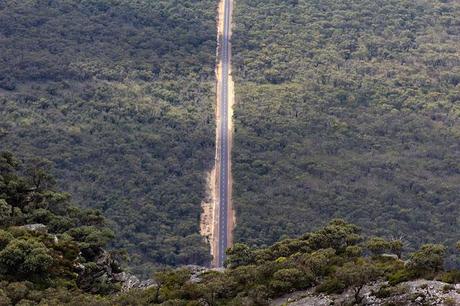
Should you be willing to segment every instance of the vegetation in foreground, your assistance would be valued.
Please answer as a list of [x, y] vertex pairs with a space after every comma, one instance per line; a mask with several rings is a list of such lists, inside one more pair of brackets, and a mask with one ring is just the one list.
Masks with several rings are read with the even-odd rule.
[[[21, 164], [10, 153], [1, 153], [0, 161], [0, 305], [176, 305], [265, 305], [271, 299], [293, 291], [315, 287], [318, 292], [340, 292], [348, 288], [353, 288], [355, 301], [360, 301], [362, 286], [376, 280], [388, 280], [390, 285], [417, 278], [436, 278], [452, 283], [460, 283], [460, 271], [443, 271], [443, 264], [446, 248], [441, 245], [425, 245], [419, 250], [411, 254], [406, 262], [401, 260], [402, 243], [398, 240], [389, 241], [376, 237], [365, 239], [361, 236], [359, 228], [342, 220], [334, 220], [320, 230], [306, 234], [296, 239], [285, 239], [267, 248], [255, 249], [243, 244], [237, 244], [228, 251], [227, 269], [223, 272], [209, 270], [193, 276], [193, 269], [183, 268], [159, 272], [154, 275], [155, 286], [145, 290], [133, 290], [127, 293], [120, 293], [121, 283], [101, 276], [99, 259], [105, 245], [114, 237], [98, 211], [77, 209], [70, 203], [68, 194], [55, 191], [53, 181], [45, 165], [38, 161], [28, 165]], [[110, 269], [117, 273], [122, 272], [116, 261], [112, 261]], [[29, 229], [31, 224], [46, 226], [46, 231]]]
[[[55, 295], [63, 299], [75, 298], [72, 292], [78, 295], [83, 289], [96, 294], [110, 294], [119, 291], [120, 284], [102, 278], [89, 276], [98, 273], [99, 265], [98, 261], [105, 252], [103, 248], [114, 236], [99, 211], [78, 208], [71, 203], [69, 194], [55, 191], [54, 181], [49, 172], [48, 165], [39, 159], [25, 166], [9, 153], [0, 153], [0, 305], [37, 305], [40, 301], [45, 306], [47, 301], [52, 305], [60, 305], [53, 300]], [[114, 259], [111, 268], [114, 272], [122, 272]]]
[[186, 269], [163, 272], [156, 275], [160, 287], [143, 293], [150, 303], [176, 303], [180, 305], [267, 305], [270, 300], [290, 292], [314, 287], [318, 293], [339, 293], [351, 288], [354, 293], [351, 303], [360, 303], [362, 286], [378, 280], [388, 281], [390, 285], [381, 290], [387, 290], [398, 283], [419, 278], [438, 279], [453, 283], [460, 282], [460, 271], [454, 270], [447, 272], [442, 268], [447, 248], [437, 244], [428, 244], [411, 254], [405, 261], [399, 258], [403, 246], [400, 240], [389, 241], [376, 237], [365, 239], [360, 234], [359, 228], [342, 220], [334, 220], [320, 230], [306, 234], [299, 238], [282, 240], [267, 248], [255, 249], [243, 244], [237, 244], [228, 251], [227, 269], [223, 272], [211, 271], [203, 274], [194, 282], [189, 281], [191, 273]]

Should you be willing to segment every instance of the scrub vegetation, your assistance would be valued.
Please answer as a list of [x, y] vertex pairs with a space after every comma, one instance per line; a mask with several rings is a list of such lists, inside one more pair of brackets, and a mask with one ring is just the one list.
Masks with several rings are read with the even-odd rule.
[[[0, 152], [0, 305], [60, 305], [72, 299], [79, 300], [85, 291], [100, 295], [111, 294], [120, 291], [120, 283], [112, 282], [107, 279], [92, 275], [99, 273], [101, 255], [108, 257], [103, 249], [114, 236], [107, 224], [100, 211], [92, 209], [79, 209], [70, 200], [70, 195], [56, 190], [54, 180], [49, 171], [49, 164], [37, 159], [24, 165], [10, 153]], [[112, 261], [111, 271], [120, 273], [121, 269], [116, 261]], [[90, 297], [92, 301], [97, 297]]]
[[[408, 257], [405, 263], [401, 257], [402, 242], [398, 240], [387, 240], [377, 237], [365, 240], [358, 227], [341, 220], [333, 220], [323, 228], [294, 239], [286, 239], [265, 248], [251, 248], [244, 244], [237, 244], [228, 251], [227, 268], [224, 272], [205, 270], [198, 273], [189, 268], [167, 269], [153, 274], [153, 286], [147, 289], [134, 289], [128, 292], [120, 292], [122, 284], [112, 275], [122, 272], [115, 253], [109, 253], [103, 249], [114, 236], [99, 211], [79, 209], [71, 203], [69, 194], [57, 191], [54, 180], [49, 171], [49, 165], [38, 159], [26, 164], [21, 163], [12, 154], [2, 152], [0, 159], [0, 305], [210, 305], [267, 305], [271, 299], [293, 291], [314, 288], [317, 292], [338, 293], [348, 289], [353, 290], [353, 301], [358, 302], [362, 299], [361, 291], [364, 285], [376, 280], [389, 281], [378, 294], [388, 294], [397, 283], [418, 278], [439, 279], [449, 283], [459, 283], [460, 274], [458, 270], [444, 271], [445, 246], [437, 244], [425, 245]], [[101, 258], [109, 259], [101, 263]]]
[[[412, 251], [425, 243], [443, 243], [451, 248], [460, 237], [459, 199], [460, 163], [460, 6], [457, 0], [393, 0], [383, 1], [365, 0], [335, 1], [295, 0], [289, 1], [267, 0], [239, 0], [235, 2], [233, 45], [233, 66], [236, 85], [235, 138], [233, 161], [234, 169], [234, 201], [237, 214], [235, 241], [245, 242], [251, 246], [267, 246], [285, 236], [297, 235], [318, 228], [334, 218], [343, 218], [362, 227], [364, 235], [378, 235], [389, 239], [402, 238], [405, 251]], [[449, 260], [450, 265], [460, 265], [459, 257], [451, 254]]]
[[[324, 227], [314, 232], [307, 233], [296, 239], [285, 239], [265, 248], [251, 248], [244, 244], [237, 244], [228, 251], [227, 269], [223, 272], [207, 271], [197, 275], [187, 268], [158, 272], [155, 276], [159, 286], [143, 291], [134, 291], [119, 298], [117, 302], [128, 301], [134, 305], [160, 304], [167, 305], [268, 305], [272, 299], [297, 290], [311, 289], [315, 293], [334, 294], [350, 290], [351, 294], [347, 305], [359, 305], [363, 298], [362, 292], [363, 286], [376, 281], [388, 282], [372, 295], [389, 296], [397, 293], [396, 285], [402, 282], [423, 278], [444, 280], [446, 282], [455, 283], [460, 281], [460, 274], [458, 270], [444, 271], [443, 264], [446, 249], [443, 245], [432, 244], [425, 245], [410, 255], [407, 264], [397, 256], [402, 247], [401, 240], [386, 240], [376, 237], [367, 240], [363, 238], [358, 227], [341, 220], [333, 220]], [[405, 298], [397, 305], [408, 305], [413, 297]]]
[[41, 157], [50, 160], [59, 186], [73, 195], [73, 201], [81, 206], [100, 209], [108, 219], [117, 239], [113, 240], [112, 247], [127, 249], [131, 259], [130, 265], [139, 273], [148, 272], [147, 262], [155, 265], [207, 264], [210, 260], [209, 247], [199, 235], [200, 204], [205, 192], [205, 174], [214, 161], [214, 81], [216, 38], [215, 18], [217, 2], [209, 0], [195, 1], [191, 0], [179, 1], [166, 0], [150, 1], [101, 0], [27, 1], [5, 0], [0, 3], [0, 148], [12, 151], [22, 159]]

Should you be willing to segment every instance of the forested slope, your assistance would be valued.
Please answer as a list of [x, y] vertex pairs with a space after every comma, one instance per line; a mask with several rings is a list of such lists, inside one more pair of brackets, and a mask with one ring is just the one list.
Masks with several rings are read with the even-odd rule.
[[[452, 0], [378, 0], [323, 1], [307, 0], [237, 0], [235, 4], [235, 29], [233, 37], [233, 56], [236, 87], [234, 174], [235, 178], [234, 200], [237, 213], [235, 240], [261, 246], [274, 242], [284, 235], [295, 235], [318, 227], [332, 218], [341, 217], [361, 225], [366, 233], [403, 239], [410, 250], [424, 242], [437, 242], [452, 246], [460, 237], [459, 193], [460, 173], [460, 3]], [[450, 260], [460, 264], [458, 257], [451, 256]]]
[[14, 305], [63, 305], [72, 301], [71, 305], [90, 305], [89, 301], [100, 299], [88, 293], [107, 295], [121, 291], [121, 282], [109, 277], [109, 271], [112, 275], [122, 272], [114, 255], [106, 252], [103, 248], [113, 237], [113, 232], [109, 229], [100, 211], [92, 209], [80, 209], [70, 202], [70, 195], [56, 190], [53, 177], [49, 174], [49, 165], [38, 160], [25, 164], [21, 163], [10, 153], [0, 151], [0, 304], [5, 306]]
[[40, 156], [51, 160], [60, 187], [74, 195], [73, 200], [81, 205], [101, 209], [110, 220], [117, 236], [114, 246], [127, 248], [135, 266], [147, 260], [159, 264], [175, 265], [192, 263], [205, 264], [209, 259], [209, 251], [199, 235], [200, 204], [205, 188], [204, 172], [212, 166], [214, 151], [214, 103], [215, 23], [216, 1], [128, 0], [80, 0], [52, 1], [30, 0], [25, 1], [3, 0], [0, 6], [0, 147], [15, 152], [19, 157]]

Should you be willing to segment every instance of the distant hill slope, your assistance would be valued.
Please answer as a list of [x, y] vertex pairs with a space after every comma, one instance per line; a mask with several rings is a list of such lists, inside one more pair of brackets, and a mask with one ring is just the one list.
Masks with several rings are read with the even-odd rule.
[[215, 20], [216, 2], [209, 0], [195, 1], [97, 0], [39, 1], [19, 1], [0, 1], [0, 145], [2, 150], [9, 149], [22, 157], [39, 156], [52, 160], [60, 186], [74, 195], [74, 200], [84, 206], [99, 208], [111, 220], [117, 236], [115, 246], [126, 248], [132, 256], [134, 266], [139, 266], [146, 261], [167, 265], [190, 264], [205, 264], [209, 259], [209, 251], [199, 235], [200, 204], [205, 188], [204, 172], [212, 165], [214, 154], [214, 73], [216, 38]]
[[[367, 0], [333, 1], [294, 0], [290, 1], [265, 0], [259, 1], [240, 0], [235, 2], [234, 63], [236, 90], [234, 175], [235, 179], [235, 203], [237, 214], [236, 241], [243, 241], [253, 245], [267, 245], [286, 235], [295, 235], [318, 227], [334, 217], [343, 217], [362, 226], [367, 233], [391, 237], [402, 237], [410, 250], [425, 242], [437, 242], [452, 246], [460, 237], [459, 199], [460, 162], [460, 5], [458, 1], [421, 0], [417, 1], [394, 0], [382, 1]], [[460, 264], [457, 257], [452, 256], [450, 262]]]

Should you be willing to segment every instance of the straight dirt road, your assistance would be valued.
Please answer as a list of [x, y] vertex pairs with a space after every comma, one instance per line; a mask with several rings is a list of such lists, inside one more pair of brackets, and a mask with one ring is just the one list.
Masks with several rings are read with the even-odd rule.
[[220, 162], [218, 184], [218, 204], [217, 240], [216, 238], [217, 247], [215, 255], [215, 266], [222, 267], [225, 260], [225, 252], [231, 241], [230, 237], [232, 229], [233, 210], [231, 206], [231, 165], [230, 154], [232, 137], [231, 128], [231, 106], [229, 101], [231, 98], [229, 92], [229, 85], [231, 58], [230, 40], [231, 34], [231, 20], [232, 0], [223, 0], [223, 11], [223, 29], [220, 35], [220, 48], [219, 57], [221, 73], [219, 74], [220, 80], [219, 92], [220, 98], [220, 106], [218, 110], [220, 118], [220, 124], [218, 142], [218, 159]]

